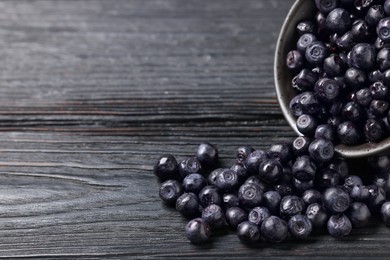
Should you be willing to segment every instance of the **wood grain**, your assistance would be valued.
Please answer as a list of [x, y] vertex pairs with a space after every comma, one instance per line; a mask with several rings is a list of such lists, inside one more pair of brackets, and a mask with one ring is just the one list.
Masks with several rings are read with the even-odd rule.
[[272, 67], [276, 39], [283, 20], [294, 0], [115, 0], [28, 0], [10, 1], [0, 0], [0, 258], [130, 258], [134, 259], [167, 258], [271, 258], [287, 257], [291, 259], [387, 257], [390, 253], [389, 242], [390, 230], [374, 221], [370, 227], [354, 231], [352, 236], [338, 241], [320, 233], [304, 242], [291, 240], [280, 245], [260, 244], [253, 248], [239, 243], [233, 231], [218, 235], [210, 245], [194, 246], [187, 241], [183, 233], [186, 220], [160, 202], [157, 193], [159, 184], [152, 172], [152, 166], [160, 154], [171, 153], [181, 159], [194, 153], [198, 144], [203, 141], [213, 142], [219, 148], [223, 165], [230, 164], [238, 145], [249, 144], [257, 148], [265, 148], [277, 141], [289, 139], [295, 135], [283, 118], [275, 98]]

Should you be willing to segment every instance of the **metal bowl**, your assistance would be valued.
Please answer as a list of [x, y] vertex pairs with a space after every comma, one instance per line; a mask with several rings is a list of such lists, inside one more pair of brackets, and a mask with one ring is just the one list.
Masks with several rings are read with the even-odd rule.
[[[288, 69], [285, 63], [287, 54], [290, 50], [295, 49], [297, 39], [296, 26], [299, 22], [305, 19], [312, 19], [316, 11], [314, 1], [310, 0], [296, 0], [296, 1], [291, 8], [284, 22], [280, 33], [277, 42], [274, 64], [274, 78], [277, 96], [278, 101], [282, 110], [284, 116], [297, 134], [302, 135], [296, 128], [296, 119], [289, 109], [289, 102], [296, 94], [291, 85], [292, 74]], [[390, 149], [390, 137], [376, 143], [366, 143], [354, 146], [348, 146], [340, 144], [335, 147], [335, 152], [346, 158], [357, 158], [387, 153]]]

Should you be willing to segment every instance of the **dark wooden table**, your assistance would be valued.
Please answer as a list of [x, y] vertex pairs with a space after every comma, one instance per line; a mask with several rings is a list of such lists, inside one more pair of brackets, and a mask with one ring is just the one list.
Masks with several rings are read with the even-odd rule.
[[171, 153], [181, 159], [194, 153], [200, 141], [208, 141], [218, 146], [224, 164], [230, 164], [238, 145], [249, 144], [257, 148], [267, 148], [272, 143], [295, 136], [282, 116], [275, 97], [272, 66], [276, 40], [283, 20], [293, 2], [289, 0], [95, 0], [72, 1], [68, 0], [7, 0], [0, 3], [0, 256], [6, 258], [18, 257], [37, 258], [109, 258], [169, 258], [200, 257], [215, 258], [290, 257], [294, 259], [321, 257], [368, 258], [375, 256], [387, 257], [390, 253], [390, 230], [379, 224], [353, 231], [353, 235], [339, 241], [325, 235], [317, 235], [304, 242], [294, 241], [273, 245], [260, 243], [258, 247], [248, 247], [240, 243], [233, 232], [216, 237], [213, 243], [203, 246], [194, 246], [188, 242], [183, 233], [186, 220], [161, 203], [157, 193], [159, 184], [152, 172], [152, 166], [160, 154]]

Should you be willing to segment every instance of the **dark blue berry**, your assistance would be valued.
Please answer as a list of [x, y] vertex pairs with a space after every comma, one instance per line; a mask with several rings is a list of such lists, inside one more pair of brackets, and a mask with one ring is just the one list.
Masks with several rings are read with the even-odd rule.
[[358, 185], [362, 185], [363, 184], [362, 180], [359, 176], [353, 175], [349, 175], [349, 176], [345, 178], [343, 186], [348, 192], [351, 192], [354, 186]]
[[[372, 99], [387, 99], [388, 97], [389, 92], [389, 88], [386, 86], [381, 82], [373, 82], [375, 83], [371, 84], [369, 88], [371, 96], [374, 98]], [[390, 57], [389, 58], [390, 60]]]
[[315, 164], [308, 155], [304, 155], [297, 158], [293, 165], [292, 170], [294, 178], [295, 178], [302, 181], [309, 181], [314, 179], [317, 169], [317, 168]]
[[212, 168], [216, 166], [218, 162], [219, 158], [218, 156], [218, 152], [217, 148], [213, 145], [208, 143], [204, 143], [200, 144], [197, 151], [197, 156], [196, 154], [197, 159], [201, 164], [203, 166], [206, 168]]
[[320, 162], [326, 162], [330, 161], [333, 157], [334, 153], [334, 147], [331, 141], [324, 139], [315, 139], [310, 145], [308, 150], [311, 158], [315, 161]]
[[389, 110], [389, 105], [388, 101], [384, 100], [375, 100], [375, 99], [370, 103], [370, 107], [369, 108], [372, 113], [377, 116], [381, 117], [386, 116]]
[[264, 220], [261, 225], [261, 233], [264, 238], [267, 242], [272, 242], [276, 243], [281, 242], [287, 238], [288, 234], [288, 230], [287, 223], [282, 219], [276, 216], [270, 216], [270, 217]]
[[361, 19], [358, 19], [353, 22], [351, 30], [351, 34], [353, 35], [353, 38], [359, 41], [364, 41], [373, 36], [373, 33], [370, 26], [369, 25], [365, 20]]
[[218, 192], [218, 191], [217, 187], [210, 185], [206, 186], [199, 192], [199, 196], [198, 194], [200, 204], [204, 207], [206, 207], [212, 204], [222, 205], [222, 200], [221, 196]]
[[342, 109], [341, 114], [342, 118], [346, 121], [359, 122], [363, 120], [364, 111], [362, 107], [356, 102], [352, 101], [347, 103], [346, 103]]
[[222, 204], [225, 210], [231, 207], [238, 207], [239, 205], [239, 199], [237, 195], [230, 193], [226, 193], [228, 194], [224, 194], [222, 198], [223, 204]]
[[368, 162], [370, 166], [377, 174], [390, 172], [389, 171], [390, 169], [390, 157], [387, 155], [380, 155], [382, 156], [377, 156], [368, 158]]
[[350, 66], [360, 69], [364, 71], [369, 71], [373, 68], [374, 68], [376, 60], [376, 52], [375, 48], [371, 44], [365, 43], [357, 43], [352, 49], [348, 55]]
[[326, 22], [326, 26], [329, 31], [335, 33], [342, 34], [349, 30], [351, 23], [350, 14], [345, 9], [341, 8], [335, 8], [327, 15]]
[[313, 42], [317, 40], [317, 38], [314, 34], [310, 33], [306, 33], [302, 35], [301, 35], [298, 40], [297, 43], [297, 50], [304, 54], [308, 46]]
[[339, 3], [339, 0], [315, 0], [315, 3], [318, 10], [323, 13], [328, 13], [337, 7], [338, 7]]
[[289, 108], [292, 114], [296, 117], [297, 117], [303, 114], [303, 106], [300, 102], [300, 98], [302, 94], [298, 95], [297, 95], [293, 98], [291, 100], [289, 104]]
[[296, 125], [299, 132], [305, 135], [309, 136], [313, 136], [317, 127], [317, 125], [318, 125], [316, 120], [313, 116], [306, 114], [301, 114], [303, 115], [299, 116], [296, 122]]
[[291, 235], [296, 238], [300, 239], [304, 239], [308, 237], [311, 233], [313, 228], [313, 226], [310, 220], [304, 215], [299, 214], [291, 217], [288, 222], [288, 229]]
[[260, 238], [260, 228], [255, 224], [248, 221], [242, 221], [237, 227], [237, 235], [240, 241], [244, 243], [252, 243], [257, 242]]
[[293, 152], [292, 147], [290, 143], [285, 142], [283, 143], [277, 143], [272, 145], [269, 150], [268, 153], [270, 157], [270, 158], [279, 160], [282, 164], [285, 164], [289, 162], [293, 157]]
[[260, 226], [265, 219], [271, 216], [271, 214], [269, 210], [265, 207], [255, 207], [249, 212], [248, 216], [248, 220], [253, 223], [259, 226]]
[[315, 25], [312, 21], [306, 20], [305, 20], [298, 23], [296, 28], [299, 35], [302, 35], [306, 33], [314, 33], [316, 30]]
[[303, 193], [301, 197], [306, 206], [310, 205], [314, 203], [322, 203], [322, 194], [320, 191], [313, 189], [308, 189]]
[[333, 127], [327, 124], [321, 124], [323, 125], [318, 125], [315, 132], [314, 138], [317, 139], [324, 139], [329, 141], [333, 141], [334, 139], [334, 132]]
[[355, 39], [352, 32], [350, 31], [348, 31], [342, 35], [338, 38], [337, 37], [336, 43], [338, 48], [345, 51], [350, 51], [353, 47], [356, 44]]
[[302, 69], [297, 75], [295, 80], [295, 84], [302, 90], [312, 90], [316, 81], [318, 80], [318, 75], [312, 71], [308, 69], [304, 68], [306, 69]]
[[344, 76], [345, 84], [354, 89], [360, 89], [366, 86], [367, 79], [366, 74], [364, 71], [352, 67], [352, 68], [347, 69]]
[[202, 168], [200, 162], [195, 158], [197, 157], [190, 157], [183, 160], [179, 163], [178, 168], [180, 174], [182, 178], [184, 178], [188, 175], [194, 173], [201, 173]]
[[185, 228], [185, 234], [188, 240], [189, 240], [193, 243], [198, 244], [208, 242], [210, 239], [211, 232], [210, 231], [210, 227], [205, 220], [204, 220], [200, 218], [196, 218], [190, 221], [189, 221]]
[[338, 82], [336, 80], [328, 78], [321, 78], [316, 82], [314, 87], [314, 91], [318, 99], [323, 102], [328, 103], [332, 102], [339, 96], [340, 92], [340, 86]]
[[381, 71], [385, 71], [389, 69], [390, 69], [390, 47], [388, 47], [380, 50], [377, 55], [377, 64], [379, 68]]
[[283, 183], [274, 186], [274, 190], [279, 193], [280, 196], [283, 197], [288, 195], [292, 195], [293, 193], [293, 188], [291, 184]]
[[313, 203], [308, 206], [306, 210], [306, 215], [307, 217], [311, 222], [315, 228], [320, 228], [324, 227], [328, 220], [329, 216], [326, 209], [324, 209], [322, 205], [319, 203]]
[[371, 26], [376, 27], [378, 23], [381, 19], [385, 17], [385, 14], [383, 6], [379, 5], [374, 5], [370, 7], [365, 16], [365, 21]]
[[171, 179], [180, 179], [180, 177], [178, 169], [178, 164], [174, 156], [169, 154], [160, 157], [157, 161], [154, 166], [154, 173], [159, 179], [163, 181]]
[[385, 0], [384, 6], [384, 10], [387, 15], [390, 16], [390, 0]]
[[339, 187], [331, 187], [324, 191], [323, 196], [323, 203], [326, 209], [327, 209], [333, 214], [337, 214], [342, 213], [346, 211], [350, 205], [352, 201], [348, 193], [343, 189]]
[[263, 200], [262, 204], [271, 212], [271, 214], [275, 215], [279, 213], [280, 203], [280, 202], [282, 198], [280, 194], [276, 191], [268, 191], [263, 194]]
[[389, 69], [385, 71], [384, 71], [382, 75], [383, 77], [382, 82], [383, 80], [384, 85], [387, 85], [385, 86], [390, 87], [390, 69]]
[[362, 88], [356, 92], [356, 102], [361, 105], [366, 107], [369, 106], [372, 100], [371, 92], [369, 88]]
[[340, 75], [344, 73], [347, 67], [347, 64], [339, 55], [335, 54], [331, 54], [331, 55], [327, 57], [324, 61], [323, 68], [325, 73], [330, 77], [335, 77]]
[[368, 119], [365, 124], [363, 130], [364, 128], [364, 132], [366, 140], [370, 142], [375, 142], [381, 140], [383, 137], [385, 132], [383, 126], [382, 127], [382, 122], [375, 119]]
[[320, 172], [316, 174], [315, 180], [315, 184], [316, 188], [322, 191], [332, 187], [334, 187], [340, 184], [341, 178], [340, 174], [335, 171], [331, 169], [324, 169], [320, 171]]
[[301, 137], [297, 137], [293, 142], [293, 150], [295, 155], [298, 156], [302, 155], [307, 154], [309, 145], [310, 145], [311, 141], [311, 139], [307, 137], [303, 136], [299, 136]]
[[351, 189], [350, 194], [351, 198], [355, 201], [362, 202], [367, 201], [370, 195], [369, 188], [363, 185], [356, 185]]
[[341, 176], [339, 177], [343, 179], [346, 178], [348, 176], [349, 172], [349, 170], [348, 165], [344, 159], [340, 158], [335, 158], [335, 159], [331, 161], [328, 165], [328, 169], [335, 171], [335, 172]]
[[314, 182], [313, 180], [307, 181], [302, 181], [295, 178], [293, 180], [293, 187], [296, 194], [297, 195], [301, 194], [305, 191], [314, 187]]
[[304, 210], [305, 206], [305, 205], [302, 199], [296, 196], [290, 195], [286, 195], [288, 196], [283, 197], [280, 203], [280, 216], [281, 216], [287, 219], [293, 216], [294, 215], [299, 214]]
[[219, 190], [223, 192], [227, 192], [232, 191], [238, 187], [240, 183], [239, 181], [238, 174], [234, 171], [231, 169], [224, 169], [216, 176], [215, 185]]
[[167, 180], [161, 184], [159, 191], [159, 195], [160, 197], [166, 204], [171, 205], [175, 205], [177, 198], [183, 194], [183, 188], [181, 184], [178, 181], [174, 180]]
[[369, 193], [369, 197], [367, 203], [367, 205], [372, 212], [377, 212], [385, 201], [386, 201], [386, 193], [384, 189], [379, 187], [375, 185], [372, 185], [368, 186]]
[[232, 165], [230, 169], [237, 173], [238, 178], [239, 182], [240, 183], [241, 183], [249, 177], [248, 171], [244, 165], [245, 164], [238, 163], [236, 163]]
[[335, 215], [332, 215], [329, 219], [327, 223], [327, 229], [329, 234], [333, 237], [339, 238], [345, 236], [349, 235], [352, 229], [352, 225], [348, 217], [343, 214], [339, 214]]
[[208, 184], [216, 186], [215, 185], [217, 177], [221, 172], [225, 170], [225, 168], [218, 168], [214, 170], [208, 175], [207, 179], [208, 183]]
[[255, 184], [247, 183], [243, 183], [245, 184], [241, 185], [238, 191], [238, 196], [240, 203], [243, 207], [252, 208], [260, 205], [263, 197], [263, 191], [259, 185]]
[[303, 55], [297, 50], [291, 50], [287, 55], [286, 64], [288, 68], [292, 71], [297, 72], [304, 68], [305, 63], [305, 59]]
[[355, 145], [361, 142], [361, 135], [360, 130], [354, 123], [349, 121], [345, 121], [345, 122], [340, 123], [337, 128], [338, 139], [339, 139], [341, 143], [348, 145]]
[[383, 222], [388, 226], [390, 226], [390, 202], [388, 201], [384, 203], [383, 203], [380, 210], [380, 215]]
[[362, 12], [363, 13], [367, 11], [374, 3], [375, 0], [354, 0], [354, 6], [357, 10]]
[[236, 229], [238, 225], [244, 221], [246, 221], [248, 217], [246, 211], [239, 207], [231, 207], [227, 209], [225, 215], [227, 221], [229, 225], [235, 229]]
[[199, 216], [200, 213], [199, 208], [199, 201], [197, 196], [193, 193], [183, 193], [176, 201], [176, 210], [184, 216], [188, 218], [193, 218]]
[[312, 65], [318, 65], [322, 64], [325, 59], [328, 55], [328, 50], [325, 44], [321, 41], [314, 41], [306, 48], [305, 55], [306, 61]]
[[363, 227], [367, 225], [371, 217], [371, 213], [367, 205], [361, 202], [353, 202], [350, 206], [346, 213], [347, 216], [351, 222], [353, 226], [359, 228], [359, 227]]
[[378, 23], [376, 29], [377, 34], [380, 39], [385, 42], [390, 42], [390, 17], [388, 17], [381, 19]]
[[213, 204], [210, 205], [203, 209], [202, 214], [202, 219], [204, 219], [210, 226], [210, 227], [218, 229], [225, 227], [227, 225], [224, 212], [220, 206]]
[[250, 154], [256, 150], [253, 147], [249, 146], [242, 146], [238, 148], [237, 147], [236, 154], [236, 162], [242, 164], [244, 163], [246, 159], [249, 155]]
[[183, 180], [182, 185], [185, 192], [191, 192], [195, 194], [199, 194], [199, 193], [207, 184], [207, 182], [205, 178], [201, 175], [197, 173], [192, 173], [194, 174], [187, 175]]
[[320, 103], [316, 96], [315, 96], [314, 92], [307, 91], [302, 93], [299, 96], [299, 102], [302, 108], [302, 112], [306, 114], [312, 115], [316, 114], [320, 111], [321, 107]]
[[248, 155], [245, 161], [245, 165], [247, 169], [248, 174], [250, 175], [254, 175], [258, 174], [260, 164], [264, 161], [270, 158], [267, 152], [262, 150], [256, 150]]
[[283, 167], [279, 160], [274, 159], [270, 159], [265, 161], [264, 161], [260, 164], [259, 171], [259, 175], [261, 180], [268, 184], [275, 184], [279, 182], [283, 177]]

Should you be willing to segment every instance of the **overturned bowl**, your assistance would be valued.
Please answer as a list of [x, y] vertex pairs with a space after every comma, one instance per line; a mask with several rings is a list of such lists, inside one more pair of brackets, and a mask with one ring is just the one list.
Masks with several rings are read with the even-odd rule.
[[[295, 48], [295, 44], [298, 38], [296, 31], [296, 25], [301, 21], [307, 19], [312, 19], [316, 11], [315, 5], [313, 0], [296, 0], [296, 1], [291, 8], [284, 22], [277, 41], [274, 64], [274, 76], [277, 98], [283, 114], [290, 125], [298, 135], [303, 135], [296, 129], [296, 119], [289, 109], [289, 105], [290, 101], [296, 94], [295, 90], [291, 87], [292, 74], [286, 65], [286, 56], [289, 51]], [[341, 144], [337, 145], [335, 148], [336, 153], [346, 158], [356, 158], [383, 154], [390, 151], [390, 136], [381, 141], [374, 143], [365, 143], [360, 145], [348, 146]]]

